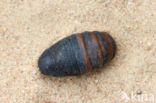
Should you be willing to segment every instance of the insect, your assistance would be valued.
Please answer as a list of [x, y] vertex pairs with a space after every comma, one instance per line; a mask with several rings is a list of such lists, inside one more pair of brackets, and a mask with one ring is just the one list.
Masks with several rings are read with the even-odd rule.
[[39, 58], [38, 63], [39, 68], [41, 72], [42, 73], [47, 75], [58, 76], [72, 76], [82, 74], [87, 72], [93, 69], [95, 69], [103, 66], [104, 64], [113, 59], [116, 53], [116, 44], [113, 38], [106, 32], [93, 31], [91, 32], [86, 31], [86, 32], [74, 34], [63, 39], [59, 41], [53, 45], [49, 48], [45, 50]]

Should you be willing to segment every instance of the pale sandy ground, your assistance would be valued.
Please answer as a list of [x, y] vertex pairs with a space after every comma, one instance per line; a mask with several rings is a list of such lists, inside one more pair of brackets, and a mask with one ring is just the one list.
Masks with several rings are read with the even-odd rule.
[[[0, 103], [132, 103], [156, 103], [156, 0], [0, 0]], [[105, 66], [104, 68], [88, 74], [76, 77], [68, 77], [58, 78], [47, 76], [40, 74], [37, 64], [38, 58], [45, 49], [59, 40], [73, 33], [88, 31], [93, 31], [91, 30], [107, 31], [115, 38], [118, 48], [118, 52], [114, 60]], [[124, 92], [128, 95], [129, 99], [127, 102], [122, 97]], [[132, 93], [138, 96], [133, 100]], [[138, 91], [143, 93], [141, 95], [137, 95]]]

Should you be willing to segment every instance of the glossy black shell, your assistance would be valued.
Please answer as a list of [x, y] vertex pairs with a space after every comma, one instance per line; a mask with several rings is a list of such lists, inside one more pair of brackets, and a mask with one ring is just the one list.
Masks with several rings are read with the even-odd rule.
[[89, 71], [92, 69], [98, 68], [102, 66], [107, 62], [114, 58], [116, 51], [116, 46], [115, 42], [111, 36], [108, 33], [104, 32], [92, 31], [94, 32], [86, 32], [74, 34], [59, 41], [55, 44], [50, 47], [51, 48], [46, 49], [40, 57], [38, 61], [38, 65], [41, 72], [42, 73], [47, 75], [58, 76], [69, 76], [78, 75]]

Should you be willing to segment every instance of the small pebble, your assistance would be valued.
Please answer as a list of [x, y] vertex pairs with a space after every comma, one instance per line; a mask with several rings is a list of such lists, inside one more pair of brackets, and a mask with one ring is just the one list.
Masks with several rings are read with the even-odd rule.
[[98, 80], [95, 80], [96, 83], [98, 83]]
[[137, 95], [141, 95], [142, 93], [142, 91], [138, 91], [137, 94]]
[[149, 51], [151, 48], [152, 44], [149, 42], [147, 42], [147, 50]]
[[149, 46], [153, 45], [149, 42], [147, 42], [147, 46], [151, 47]]

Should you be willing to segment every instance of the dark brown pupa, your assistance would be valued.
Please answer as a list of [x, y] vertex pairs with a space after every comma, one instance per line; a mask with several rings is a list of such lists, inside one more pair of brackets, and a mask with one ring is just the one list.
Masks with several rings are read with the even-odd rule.
[[86, 32], [74, 34], [59, 41], [55, 44], [50, 47], [51, 48], [46, 49], [40, 57], [38, 63], [40, 70], [43, 74], [55, 76], [69, 76], [78, 75], [89, 71], [92, 69], [98, 68], [102, 66], [107, 62], [114, 58], [116, 51], [116, 46], [115, 42], [111, 36], [108, 33], [104, 32], [92, 31], [94, 32]]

